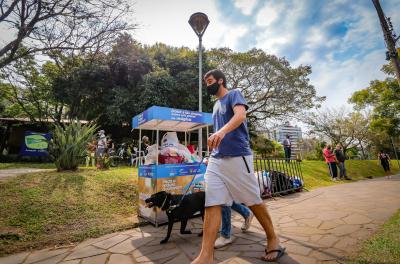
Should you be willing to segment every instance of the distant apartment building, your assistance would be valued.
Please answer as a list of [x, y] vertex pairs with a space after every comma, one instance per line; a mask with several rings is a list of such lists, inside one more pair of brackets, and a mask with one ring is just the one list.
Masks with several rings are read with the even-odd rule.
[[282, 144], [287, 135], [289, 135], [291, 143], [292, 148], [291, 155], [292, 158], [301, 157], [299, 142], [302, 138], [302, 132], [300, 127], [290, 125], [290, 124], [291, 123], [287, 122], [285, 124], [279, 127], [272, 131], [272, 138], [278, 142]]

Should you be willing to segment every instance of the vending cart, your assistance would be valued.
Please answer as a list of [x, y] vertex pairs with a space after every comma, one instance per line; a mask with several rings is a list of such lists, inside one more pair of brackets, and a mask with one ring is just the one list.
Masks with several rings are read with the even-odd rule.
[[[188, 146], [190, 142], [190, 132], [200, 129], [206, 128], [208, 136], [208, 130], [212, 123], [212, 115], [208, 113], [162, 107], [157, 106], [153, 106], [136, 116], [132, 120], [132, 129], [139, 129], [139, 155], [144, 152], [141, 148], [142, 130], [152, 130], [156, 131], [156, 145], [152, 147], [156, 152], [156, 158], [152, 164], [140, 164], [138, 170], [138, 189], [139, 195], [138, 200], [138, 215], [157, 226], [168, 221], [165, 213], [157, 208], [146, 208], [145, 199], [149, 198], [151, 195], [160, 191], [165, 191], [175, 194], [189, 193], [197, 190], [193, 187], [200, 186], [204, 180], [204, 174], [207, 166], [201, 162], [201, 152], [199, 153], [200, 159], [188, 163], [160, 164], [159, 159], [159, 145], [163, 144], [160, 140], [160, 132], [184, 132], [184, 146]], [[201, 151], [203, 147], [199, 146], [197, 150]], [[139, 160], [143, 158], [138, 156]]]

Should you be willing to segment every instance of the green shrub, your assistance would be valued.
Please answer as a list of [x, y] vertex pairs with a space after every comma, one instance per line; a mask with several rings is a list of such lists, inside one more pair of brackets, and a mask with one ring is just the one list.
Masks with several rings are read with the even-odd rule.
[[87, 146], [89, 142], [94, 136], [95, 131], [97, 130], [97, 126], [95, 124], [83, 125], [79, 122], [72, 122], [69, 124], [55, 125], [52, 139], [49, 145], [49, 151], [51, 156], [53, 157], [58, 171], [67, 170], [76, 170], [82, 159], [86, 156]]

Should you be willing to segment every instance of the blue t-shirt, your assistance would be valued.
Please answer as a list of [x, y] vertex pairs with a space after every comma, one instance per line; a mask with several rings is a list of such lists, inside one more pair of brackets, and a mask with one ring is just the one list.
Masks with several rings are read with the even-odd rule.
[[[213, 150], [211, 156], [218, 158], [221, 158], [227, 156], [231, 157], [252, 155], [249, 143], [249, 136], [247, 126], [247, 121], [244, 121], [241, 125], [234, 130], [226, 134], [222, 140], [218, 148]], [[237, 105], [244, 105], [247, 111], [248, 106], [242, 94], [239, 89], [230, 90], [230, 91], [215, 103], [212, 114], [214, 126], [214, 131], [217, 131], [230, 121], [234, 114], [233, 108]]]

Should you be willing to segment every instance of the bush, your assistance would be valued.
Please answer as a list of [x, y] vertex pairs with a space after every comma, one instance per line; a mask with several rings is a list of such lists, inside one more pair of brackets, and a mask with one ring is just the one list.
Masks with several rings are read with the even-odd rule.
[[86, 156], [88, 142], [92, 139], [97, 128], [96, 124], [84, 125], [78, 122], [73, 122], [68, 125], [55, 125], [52, 139], [49, 145], [49, 151], [51, 156], [53, 157], [58, 171], [67, 170], [76, 170], [82, 159]]

